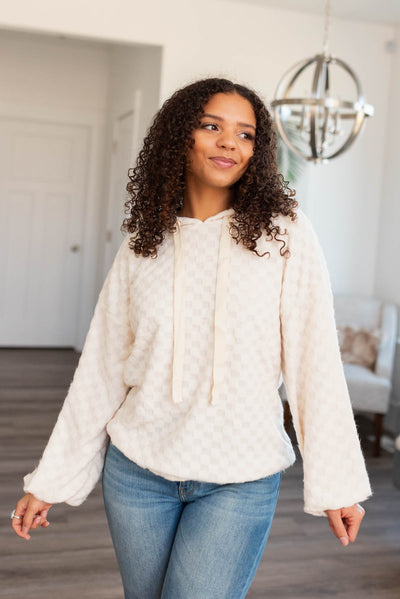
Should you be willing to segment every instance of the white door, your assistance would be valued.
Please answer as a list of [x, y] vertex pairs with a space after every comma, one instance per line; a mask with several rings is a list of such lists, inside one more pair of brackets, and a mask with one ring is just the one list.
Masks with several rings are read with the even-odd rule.
[[30, 120], [12, 120], [0, 118], [0, 274], [1, 280], [0, 307], [0, 345], [5, 346], [73, 346], [75, 342], [78, 305], [78, 296], [82, 256], [83, 223], [85, 208], [89, 143], [89, 131], [87, 127], [43, 122]]

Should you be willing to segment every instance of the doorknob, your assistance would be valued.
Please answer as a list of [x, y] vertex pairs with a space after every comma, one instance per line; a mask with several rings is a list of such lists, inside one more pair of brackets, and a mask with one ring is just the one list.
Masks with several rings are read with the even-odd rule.
[[74, 253], [79, 252], [80, 250], [80, 246], [76, 244], [71, 246], [70, 247], [70, 251]]

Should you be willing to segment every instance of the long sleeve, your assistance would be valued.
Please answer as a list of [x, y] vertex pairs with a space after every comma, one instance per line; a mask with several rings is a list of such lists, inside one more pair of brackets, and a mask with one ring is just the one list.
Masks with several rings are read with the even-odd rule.
[[369, 497], [372, 493], [356, 427], [340, 354], [334, 311], [334, 305], [329, 274], [323, 252], [311, 223], [302, 211], [298, 210], [298, 221], [290, 222], [288, 243], [291, 255], [284, 265], [281, 300], [281, 359], [282, 373], [301, 455], [303, 460], [304, 488], [304, 512], [318, 516], [326, 516], [324, 510], [350, 506]]
[[80, 505], [91, 492], [101, 475], [108, 438], [106, 430], [106, 425], [124, 400], [128, 390], [123, 377], [124, 364], [129, 354], [133, 341], [129, 318], [129, 255], [128, 238], [125, 238], [119, 249], [100, 293], [79, 362], [62, 408], [40, 461], [34, 471], [24, 477], [24, 490], [49, 503], [65, 502], [71, 505]]

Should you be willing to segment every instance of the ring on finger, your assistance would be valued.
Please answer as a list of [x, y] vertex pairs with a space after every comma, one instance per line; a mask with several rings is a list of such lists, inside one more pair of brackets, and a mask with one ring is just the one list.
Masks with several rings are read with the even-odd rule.
[[[23, 519], [24, 516], [23, 515], [19, 515], [15, 514], [15, 512], [16, 510], [14, 509], [11, 514], [10, 517], [11, 519], [15, 518], [19, 519]], [[34, 518], [39, 518], [40, 516], [40, 514], [36, 514], [35, 513]]]
[[362, 514], [366, 513], [365, 512], [364, 508], [359, 504], [358, 505], [358, 502], [356, 506], [358, 511]]
[[11, 519], [15, 518], [19, 519], [23, 519], [23, 516], [22, 516], [15, 514], [15, 509], [14, 509], [11, 514]]

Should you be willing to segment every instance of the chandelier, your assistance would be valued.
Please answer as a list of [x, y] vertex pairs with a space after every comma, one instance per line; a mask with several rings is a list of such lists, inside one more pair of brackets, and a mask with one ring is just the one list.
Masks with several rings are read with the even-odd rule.
[[[359, 79], [349, 65], [328, 53], [328, 35], [330, 16], [330, 0], [326, 0], [323, 52], [297, 63], [284, 74], [277, 87], [275, 97], [271, 104], [277, 129], [283, 140], [292, 151], [306, 160], [316, 163], [325, 163], [347, 150], [360, 132], [365, 118], [374, 114], [374, 107], [365, 103]], [[348, 99], [350, 89], [354, 90], [352, 99]], [[302, 86], [302, 93], [297, 93]]]

